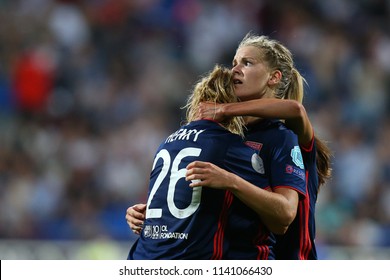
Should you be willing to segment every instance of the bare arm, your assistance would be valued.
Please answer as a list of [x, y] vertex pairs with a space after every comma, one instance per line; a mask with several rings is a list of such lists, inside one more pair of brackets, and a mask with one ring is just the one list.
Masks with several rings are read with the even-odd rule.
[[209, 103], [205, 102], [200, 104], [199, 111], [201, 118], [213, 118], [218, 121], [222, 120], [227, 117], [236, 116], [251, 116], [270, 119], [271, 118], [286, 119], [286, 125], [297, 134], [299, 143], [301, 146], [306, 147], [311, 143], [313, 136], [313, 128], [303, 105], [297, 101], [293, 100], [285, 100], [273, 98], [265, 98], [263, 99], [259, 99], [242, 102], [222, 104]]
[[190, 183], [190, 187], [206, 186], [218, 189], [226, 189], [230, 191], [244, 203], [258, 214], [266, 226], [273, 232], [279, 234], [283, 234], [294, 219], [296, 215], [298, 203], [298, 192], [287, 188], [280, 188], [275, 190], [275, 192], [264, 190], [250, 183], [236, 175], [216, 166], [216, 165], [206, 162], [196, 161], [189, 164], [187, 168], [186, 180], [202, 180]]

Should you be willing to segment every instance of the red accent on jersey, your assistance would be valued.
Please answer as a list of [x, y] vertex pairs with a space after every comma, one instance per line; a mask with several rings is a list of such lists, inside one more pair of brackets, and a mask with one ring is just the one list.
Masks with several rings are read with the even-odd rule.
[[306, 190], [307, 194], [306, 197], [299, 202], [300, 206], [298, 207], [299, 211], [299, 215], [300, 217], [299, 219], [300, 223], [299, 228], [300, 248], [299, 255], [299, 259], [303, 260], [307, 260], [310, 252], [312, 248], [312, 244], [310, 239], [309, 230], [309, 225], [310, 197], [308, 192], [308, 188], [307, 184], [308, 180], [308, 175], [309, 177], [308, 171], [306, 171]]
[[260, 151], [263, 145], [264, 144], [252, 141], [245, 141], [244, 143], [248, 146], [257, 151]]
[[223, 255], [223, 247], [224, 235], [227, 222], [228, 218], [228, 211], [232, 203], [233, 199], [233, 195], [230, 191], [226, 191], [222, 210], [219, 217], [217, 230], [214, 236], [214, 247], [213, 254], [211, 258], [213, 260], [215, 260], [222, 259]]
[[[268, 230], [265, 226], [260, 225], [259, 228], [258, 235], [255, 240], [254, 239], [255, 244], [264, 244], [265, 242], [268, 238], [269, 237]], [[269, 250], [270, 252], [269, 246], [265, 245], [256, 245], [257, 249], [258, 247], [258, 252], [257, 259], [260, 260], [267, 260], [269, 255]]]
[[309, 143], [306, 144], [308, 145], [300, 145], [301, 150], [306, 152], [308, 153], [312, 151], [314, 143], [314, 132], [313, 130], [313, 135]]

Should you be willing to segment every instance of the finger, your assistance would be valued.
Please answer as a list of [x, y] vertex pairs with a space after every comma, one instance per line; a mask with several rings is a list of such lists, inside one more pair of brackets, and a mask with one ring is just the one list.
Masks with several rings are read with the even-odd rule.
[[195, 168], [196, 167], [201, 168], [206, 166], [208, 165], [204, 162], [200, 161], [195, 161], [191, 162], [190, 164], [188, 164], [186, 168], [189, 169]]
[[133, 217], [129, 216], [128, 218], [127, 216], [127, 222], [132, 225], [139, 227], [142, 227], [143, 225], [143, 220], [136, 219]]
[[129, 227], [133, 232], [136, 231], [141, 231], [143, 227], [143, 224], [137, 224], [133, 222], [135, 221], [127, 220], [127, 223]]
[[190, 163], [189, 166], [194, 167], [201, 167], [205, 165], [205, 163], [201, 161], [194, 161]]
[[212, 106], [213, 108], [215, 104], [215, 102], [209, 101], [203, 101], [199, 103], [199, 107], [202, 108], [207, 108]]
[[188, 170], [191, 169], [195, 166], [196, 162], [192, 162], [186, 166], [187, 171]]
[[[187, 169], [185, 176], [186, 174], [186, 178], [187, 177], [194, 175], [195, 176], [199, 175], [204, 174], [207, 172], [202, 168], [192, 168], [188, 170]], [[197, 179], [196, 177], [195, 179]]]
[[134, 225], [130, 228], [134, 231], [141, 231], [142, 229], [142, 227], [136, 226]]
[[127, 222], [138, 226], [142, 226], [144, 221], [144, 219], [139, 219], [135, 217], [131, 214], [127, 214], [125, 218], [126, 218]]
[[200, 180], [191, 180], [191, 184], [190, 182], [189, 187], [201, 187], [207, 182]]
[[202, 187], [203, 186], [198, 183], [192, 183], [190, 184], [189, 185], [190, 188]]
[[141, 231], [143, 227], [142, 226], [138, 226], [130, 222], [127, 222], [127, 223], [129, 227], [132, 231]]
[[131, 207], [129, 208], [132, 208], [134, 211], [145, 214], [146, 208], [146, 204], [136, 204]]
[[133, 206], [129, 206], [131, 207], [128, 207], [126, 211], [126, 215], [130, 214]]
[[204, 180], [206, 178], [207, 174], [206, 170], [200, 169], [192, 170], [191, 170], [186, 173], [185, 178], [186, 181], [197, 180]]
[[143, 228], [135, 227], [131, 228], [130, 226], [131, 231], [136, 234], [139, 235], [141, 233], [142, 229]]
[[144, 212], [146, 209], [146, 204], [138, 204], [134, 205], [134, 208], [138, 209], [140, 212]]
[[128, 213], [128, 215], [136, 219], [143, 221], [145, 218], [144, 211], [140, 212], [136, 209], [134, 208], [130, 208], [132, 209], [129, 209], [127, 213]]
[[190, 174], [186, 175], [185, 180], [188, 181], [199, 180], [203, 181], [207, 178], [207, 174], [196, 173], [194, 174]]

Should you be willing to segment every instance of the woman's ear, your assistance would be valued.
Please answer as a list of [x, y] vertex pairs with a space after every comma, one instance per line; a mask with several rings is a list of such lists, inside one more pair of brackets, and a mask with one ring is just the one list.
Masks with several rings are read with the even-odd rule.
[[275, 85], [279, 83], [282, 77], [282, 74], [280, 70], [275, 70], [271, 72], [270, 75], [268, 83], [270, 86]]

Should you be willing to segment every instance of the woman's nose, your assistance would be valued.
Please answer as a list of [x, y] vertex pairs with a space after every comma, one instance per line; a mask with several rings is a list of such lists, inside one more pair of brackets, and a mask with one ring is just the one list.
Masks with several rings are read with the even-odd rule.
[[239, 64], [236, 65], [232, 67], [232, 72], [235, 73], [239, 73], [240, 72], [240, 68]]

